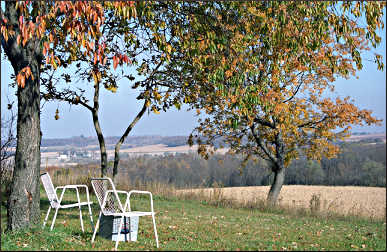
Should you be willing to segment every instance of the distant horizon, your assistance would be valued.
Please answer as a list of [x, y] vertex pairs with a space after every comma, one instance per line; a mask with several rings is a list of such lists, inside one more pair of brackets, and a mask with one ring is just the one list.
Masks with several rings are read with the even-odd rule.
[[[189, 137], [189, 135], [168, 135], [154, 134], [151, 134], [147, 135], [135, 135], [127, 136], [127, 138], [132, 137], [150, 137], [154, 136], [161, 137]], [[68, 137], [51, 137], [45, 138], [43, 135], [42, 139], [63, 139], [83, 137], [86, 138], [96, 138], [97, 140], [97, 136], [86, 136], [82, 134], [81, 135], [77, 135]], [[373, 132], [367, 131], [358, 131], [351, 133], [351, 135], [358, 134], [364, 134], [368, 135], [377, 134], [386, 134], [386, 131], [377, 131]], [[116, 137], [120, 138], [122, 136], [117, 135], [115, 136], [104, 136], [104, 138], [107, 138]]]

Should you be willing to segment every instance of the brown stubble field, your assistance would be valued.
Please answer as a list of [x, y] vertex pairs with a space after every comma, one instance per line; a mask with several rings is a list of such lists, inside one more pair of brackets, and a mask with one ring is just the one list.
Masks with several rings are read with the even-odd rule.
[[[284, 208], [296, 210], [297, 209], [304, 209], [308, 211], [315, 211], [325, 215], [334, 214], [344, 216], [357, 216], [375, 219], [386, 219], [386, 188], [376, 187], [340, 186], [316, 186], [294, 185], [285, 185], [282, 189], [279, 198], [279, 205]], [[241, 203], [245, 205], [265, 201], [270, 186], [252, 186], [250, 187], [209, 188], [181, 190], [180, 193], [188, 193], [197, 194], [212, 199], [225, 200], [230, 200]]]

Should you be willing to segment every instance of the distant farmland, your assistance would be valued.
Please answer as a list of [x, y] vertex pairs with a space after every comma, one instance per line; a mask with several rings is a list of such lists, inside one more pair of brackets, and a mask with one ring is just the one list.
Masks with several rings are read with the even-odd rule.
[[[310, 210], [312, 204], [319, 212], [327, 214], [332, 213], [347, 216], [358, 216], [367, 217], [375, 219], [386, 219], [386, 188], [376, 187], [337, 186], [315, 186], [293, 185], [285, 185], [282, 189], [279, 198], [279, 203], [281, 207], [298, 209], [302, 208]], [[260, 201], [265, 200], [270, 187], [268, 186], [254, 186], [250, 187], [240, 187], [196, 189], [184, 190], [180, 190], [180, 194], [189, 192], [213, 198], [216, 193], [218, 198], [238, 201], [244, 203]]]

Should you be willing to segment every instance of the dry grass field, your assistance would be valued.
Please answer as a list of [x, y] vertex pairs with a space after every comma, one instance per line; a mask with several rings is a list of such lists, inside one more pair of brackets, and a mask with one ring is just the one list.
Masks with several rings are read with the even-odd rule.
[[[197, 152], [198, 145], [188, 146], [190, 145], [185, 145], [170, 147], [164, 144], [158, 144], [154, 145], [149, 145], [130, 148], [124, 149], [121, 150], [122, 153], [144, 153], [148, 154], [157, 153], [171, 152], [182, 153]], [[228, 147], [223, 149], [218, 149], [217, 152], [219, 154], [224, 154], [228, 151]], [[109, 150], [107, 151], [109, 155], [114, 155], [114, 150]]]
[[[292, 209], [304, 209], [321, 213], [328, 214], [332, 213], [344, 216], [357, 216], [366, 217], [374, 219], [381, 219], [386, 218], [386, 188], [374, 187], [338, 186], [315, 186], [293, 185], [285, 185], [282, 189], [279, 198], [279, 206]], [[241, 187], [198, 189], [180, 190], [180, 193], [191, 193], [213, 199], [221, 200], [223, 199], [235, 201], [245, 204], [261, 202], [265, 200], [270, 186], [254, 186], [252, 187]]]

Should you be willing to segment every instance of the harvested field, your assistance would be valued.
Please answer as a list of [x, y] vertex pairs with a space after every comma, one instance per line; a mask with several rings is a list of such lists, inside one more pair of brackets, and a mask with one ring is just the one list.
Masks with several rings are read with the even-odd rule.
[[[381, 219], [386, 217], [386, 188], [374, 187], [338, 186], [315, 186], [293, 185], [285, 185], [282, 189], [279, 198], [279, 203], [281, 207], [296, 209], [306, 209], [326, 214], [333, 213], [346, 216], [359, 216], [377, 219]], [[223, 199], [231, 200], [246, 204], [248, 203], [261, 202], [265, 200], [270, 187], [268, 186], [253, 186], [251, 187], [241, 187], [196, 189], [180, 190], [180, 193], [191, 193], [200, 195], [209, 198], [218, 200]]]

